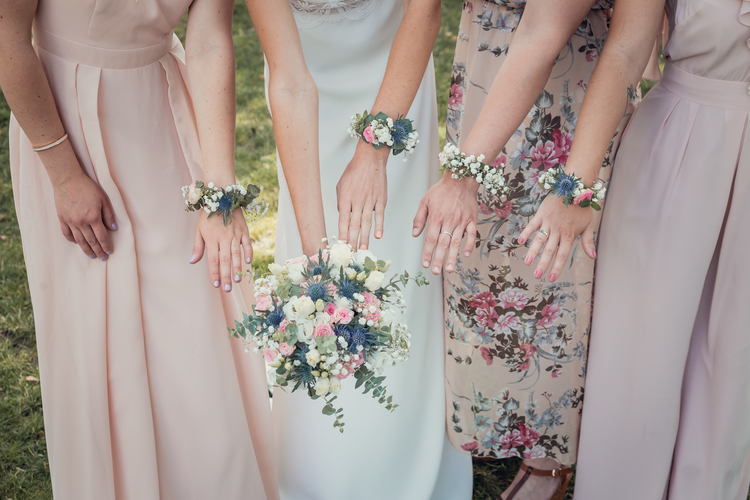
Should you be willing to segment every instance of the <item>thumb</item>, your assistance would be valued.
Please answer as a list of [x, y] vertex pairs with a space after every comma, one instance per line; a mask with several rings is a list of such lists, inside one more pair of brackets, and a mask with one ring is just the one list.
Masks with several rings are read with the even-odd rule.
[[594, 241], [594, 234], [593, 225], [589, 224], [582, 234], [581, 237], [582, 244], [584, 251], [590, 258], [595, 259], [596, 257], [596, 253]]
[[113, 231], [117, 231], [117, 226], [113, 209], [109, 198], [105, 196], [102, 205], [102, 219], [106, 228]]
[[427, 205], [423, 200], [420, 204], [416, 214], [413, 221], [413, 237], [417, 237], [421, 234], [425, 227], [427, 221], [428, 215], [428, 210]]
[[192, 264], [194, 264], [201, 260], [204, 253], [205, 245], [204, 240], [200, 231], [196, 227], [194, 238], [194, 246], [189, 262]]

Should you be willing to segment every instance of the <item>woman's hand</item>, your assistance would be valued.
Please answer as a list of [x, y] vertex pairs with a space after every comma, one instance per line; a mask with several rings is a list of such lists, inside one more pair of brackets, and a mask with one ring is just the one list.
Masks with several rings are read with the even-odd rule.
[[420, 236], [429, 218], [429, 225], [423, 248], [422, 261], [423, 268], [429, 268], [432, 260], [432, 272], [436, 275], [440, 274], [444, 262], [446, 272], [452, 272], [455, 268], [459, 250], [464, 233], [467, 235], [464, 253], [466, 257], [470, 256], [476, 240], [478, 213], [477, 195], [479, 184], [472, 179], [456, 180], [448, 174], [430, 188], [421, 201], [413, 225], [413, 237]]
[[194, 264], [200, 261], [205, 251], [208, 259], [209, 273], [212, 284], [216, 289], [220, 286], [227, 292], [232, 291], [232, 276], [235, 283], [241, 281], [242, 265], [241, 250], [246, 264], [252, 263], [253, 252], [248, 230], [243, 211], [238, 208], [233, 214], [231, 222], [224, 226], [222, 218], [220, 214], [215, 215], [209, 219], [206, 212], [202, 210], [196, 226], [194, 240], [194, 249], [189, 263]]
[[589, 207], [585, 208], [571, 205], [566, 207], [562, 199], [553, 195], [548, 195], [541, 204], [538, 211], [520, 235], [518, 241], [520, 245], [526, 242], [535, 231], [539, 231], [536, 236], [525, 258], [526, 266], [531, 265], [538, 254], [544, 248], [536, 268], [534, 276], [539, 279], [544, 275], [553, 259], [557, 253], [548, 280], [553, 283], [562, 271], [577, 237], [581, 235], [582, 244], [584, 251], [593, 260], [596, 256], [593, 234], [593, 209]]
[[351, 244], [354, 248], [367, 249], [369, 245], [370, 230], [372, 226], [373, 212], [375, 217], [375, 238], [381, 238], [383, 234], [384, 211], [387, 201], [387, 181], [386, 166], [390, 149], [385, 147], [376, 150], [373, 146], [360, 140], [353, 158], [348, 165], [337, 185], [338, 209], [339, 213], [338, 238]]
[[115, 216], [109, 198], [99, 185], [78, 168], [78, 172], [61, 182], [54, 183], [54, 195], [57, 212], [63, 234], [68, 241], [77, 243], [85, 255], [93, 259], [97, 257], [104, 262], [114, 249], [108, 234], [108, 230], [116, 230]]

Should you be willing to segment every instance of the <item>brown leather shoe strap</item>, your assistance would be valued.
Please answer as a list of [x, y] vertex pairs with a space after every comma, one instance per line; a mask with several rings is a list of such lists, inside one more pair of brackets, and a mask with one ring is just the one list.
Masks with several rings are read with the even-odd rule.
[[535, 469], [532, 467], [527, 467], [522, 463], [522, 469], [525, 470], [525, 473], [510, 493], [506, 500], [513, 500], [516, 495], [527, 481], [530, 476], [534, 473]]
[[572, 473], [572, 467], [563, 467], [547, 470], [537, 469], [527, 465], [522, 462], [521, 469], [526, 471], [528, 475], [529, 474], [537, 476], [552, 477], [556, 477], [563, 478]]

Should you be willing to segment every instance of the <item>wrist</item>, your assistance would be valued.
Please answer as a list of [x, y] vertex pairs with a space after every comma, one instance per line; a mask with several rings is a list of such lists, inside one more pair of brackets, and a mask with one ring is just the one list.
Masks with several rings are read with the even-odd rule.
[[389, 154], [391, 150], [387, 147], [382, 147], [377, 149], [371, 144], [367, 143], [360, 138], [356, 147], [355, 155], [361, 158], [371, 161], [375, 161], [383, 165], [387, 162]]
[[448, 186], [452, 186], [454, 189], [458, 189], [466, 191], [474, 195], [478, 192], [480, 185], [475, 179], [469, 177], [462, 179], [454, 179], [451, 174], [451, 172], [444, 172], [444, 173], [440, 181], [441, 182]]

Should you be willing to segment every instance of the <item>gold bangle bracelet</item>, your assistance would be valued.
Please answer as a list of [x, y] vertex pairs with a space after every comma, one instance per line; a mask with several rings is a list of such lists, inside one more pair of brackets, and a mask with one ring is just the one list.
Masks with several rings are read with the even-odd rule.
[[66, 132], [62, 137], [55, 141], [43, 146], [39, 147], [32, 147], [32, 151], [38, 152], [45, 151], [55, 147], [62, 143], [66, 140], [68, 139], [68, 135]]

